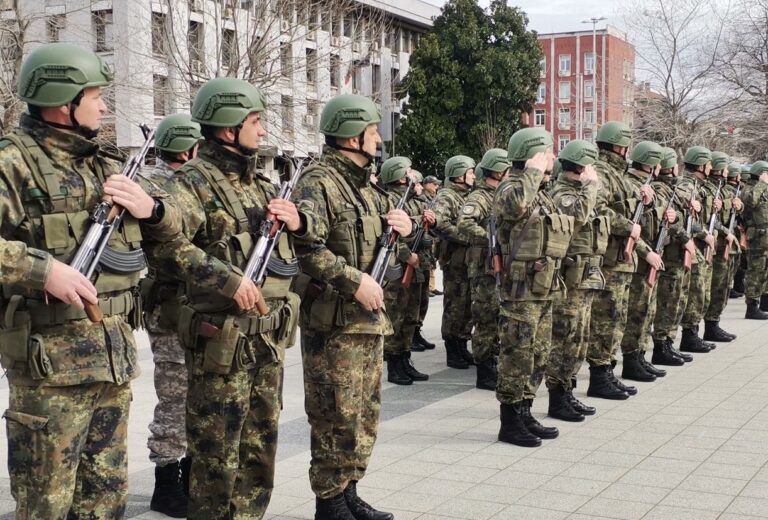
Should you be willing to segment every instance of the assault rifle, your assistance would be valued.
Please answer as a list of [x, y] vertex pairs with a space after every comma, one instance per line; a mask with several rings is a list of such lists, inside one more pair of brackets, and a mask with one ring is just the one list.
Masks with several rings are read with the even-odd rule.
[[492, 269], [494, 274], [497, 290], [500, 289], [501, 283], [500, 277], [503, 263], [502, 253], [496, 233], [496, 219], [495, 214], [492, 213], [489, 218], [488, 231], [488, 257], [489, 265]]
[[[262, 287], [266, 279], [267, 268], [274, 250], [285, 227], [285, 223], [278, 220], [274, 214], [267, 210], [264, 218], [260, 225], [258, 232], [258, 239], [252, 249], [244, 270], [244, 277], [251, 279], [258, 288]], [[283, 181], [275, 198], [289, 200], [304, 169], [302, 164], [297, 165], [295, 158], [292, 163], [293, 173], [289, 180]], [[266, 303], [261, 296], [256, 304], [257, 311], [263, 316], [270, 312]]]
[[[718, 213], [714, 207], [714, 203], [713, 201], [712, 213], [709, 224], [708, 231], [709, 234], [714, 236], [715, 240], [717, 238], [715, 228]], [[707, 246], [705, 253], [705, 258], [707, 262], [711, 264], [713, 259], [714, 247]], [[722, 179], [718, 182], [718, 187], [714, 197], [714, 200], [718, 199], [720, 195], [723, 183]]]
[[[390, 224], [379, 238], [378, 250], [376, 258], [370, 274], [373, 279], [380, 285], [382, 285], [390, 259], [394, 251], [399, 235]], [[409, 177], [406, 188], [395, 209], [402, 209], [406, 202], [414, 184]]]
[[[113, 233], [120, 228], [126, 209], [113, 202], [111, 197], [105, 196], [97, 205], [90, 216], [91, 224], [70, 265], [90, 280], [99, 264], [117, 273], [128, 273], [143, 269], [146, 265], [143, 251], [139, 249], [128, 252], [118, 252], [107, 247]], [[140, 150], [126, 161], [120, 173], [129, 179], [134, 180], [142, 166], [154, 138], [155, 131], [143, 124], [140, 127], [144, 136], [145, 140]], [[94, 304], [84, 301], [85, 311], [89, 319], [95, 323], [100, 322], [103, 318], [103, 313], [98, 304]]]
[[[698, 184], [694, 181], [694, 189], [692, 190], [691, 197], [688, 204], [688, 215], [686, 223], [686, 234], [690, 237], [692, 232], [694, 215], [693, 204], [696, 200], [696, 192], [698, 189]], [[692, 255], [686, 247], [683, 254], [683, 266], [689, 272], [692, 268]]]
[[[623, 253], [623, 261], [626, 263], [632, 263], [632, 257], [637, 240], [629, 236], [626, 241]], [[644, 207], [641, 196], [634, 213], [632, 221], [633, 224], [638, 224], [640, 221]], [[648, 186], [654, 177], [653, 173], [650, 173], [642, 186]]]
[[[734, 208], [732, 208], [729, 223], [728, 230], [728, 234], [733, 235], [735, 230], [736, 222], [736, 212]], [[726, 260], [729, 258], [731, 250], [731, 242], [726, 241], [724, 253], [724, 259]], [[734, 198], [738, 198], [743, 184], [739, 183]]]
[[[676, 195], [673, 190], [664, 211], [664, 220], [660, 229], [653, 249], [657, 254], [662, 255], [667, 239], [669, 232], [670, 223], [666, 216], [667, 211], [671, 208], [672, 202], [676, 199]], [[649, 271], [646, 280], [648, 287], [652, 288], [656, 285], [658, 270], [654, 267], [649, 265]]]
[[[425, 241], [425, 236], [429, 233], [430, 225], [425, 221], [417, 232], [413, 243], [409, 251], [416, 254], [420, 253], [423, 249]], [[407, 288], [410, 288], [415, 271], [415, 269], [412, 265], [408, 264], [405, 269], [402, 279], [402, 285]], [[426, 209], [432, 210], [435, 205], [436, 199], [434, 197]]]

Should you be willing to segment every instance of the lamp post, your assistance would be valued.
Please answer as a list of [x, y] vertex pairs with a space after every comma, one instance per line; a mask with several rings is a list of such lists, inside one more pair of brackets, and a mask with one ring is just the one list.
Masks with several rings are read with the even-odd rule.
[[597, 76], [597, 60], [596, 37], [596, 24], [607, 19], [606, 17], [593, 17], [586, 20], [582, 20], [581, 23], [593, 24], [592, 39], [593, 69], [593, 105], [592, 140], [594, 141], [597, 132], [598, 110], [598, 100], [597, 89], [598, 85]]

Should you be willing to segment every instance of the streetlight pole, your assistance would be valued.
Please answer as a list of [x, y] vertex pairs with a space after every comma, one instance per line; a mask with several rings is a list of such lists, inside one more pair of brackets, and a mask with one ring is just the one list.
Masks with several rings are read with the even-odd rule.
[[581, 23], [593, 24], [592, 39], [593, 71], [593, 107], [592, 140], [594, 141], [597, 132], [598, 110], [598, 99], [597, 88], [598, 84], [597, 73], [597, 60], [596, 37], [596, 26], [598, 22], [608, 19], [605, 17], [594, 17], [582, 21]]

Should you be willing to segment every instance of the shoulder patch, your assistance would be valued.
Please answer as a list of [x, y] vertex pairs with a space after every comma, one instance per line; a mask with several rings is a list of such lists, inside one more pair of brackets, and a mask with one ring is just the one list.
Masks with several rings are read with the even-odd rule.
[[475, 212], [475, 208], [474, 204], [465, 204], [462, 210], [463, 214], [467, 215], [471, 215]]
[[577, 197], [576, 196], [571, 194], [567, 194], [567, 195], [562, 196], [560, 201], [560, 205], [564, 207], [568, 207], [572, 206], [575, 202]]

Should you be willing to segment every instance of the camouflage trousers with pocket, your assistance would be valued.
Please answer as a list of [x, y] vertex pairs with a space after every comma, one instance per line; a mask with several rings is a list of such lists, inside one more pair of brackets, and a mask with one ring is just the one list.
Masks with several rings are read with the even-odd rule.
[[496, 289], [495, 277], [491, 275], [480, 275], [471, 279], [471, 312], [473, 329], [471, 343], [473, 356], [475, 363], [481, 363], [499, 354], [499, 335], [498, 331], [499, 301]]
[[668, 337], [674, 340], [688, 300], [688, 289], [690, 282], [690, 272], [681, 266], [668, 266], [658, 273], [656, 288], [657, 299], [656, 304], [656, 311], [653, 322], [652, 337], [654, 341], [661, 341]]
[[712, 278], [712, 265], [707, 263], [702, 256], [699, 262], [693, 264], [690, 275], [690, 281], [688, 289], [688, 300], [680, 323], [683, 329], [694, 329], [698, 327], [709, 304], [710, 291]]
[[443, 285], [444, 289], [443, 302], [443, 310], [441, 332], [443, 339], [455, 338], [459, 339], [470, 340], [472, 327], [471, 316], [471, 293], [469, 279], [467, 278], [466, 263], [458, 266], [447, 266], [443, 271]]
[[657, 283], [652, 289], [646, 282], [647, 273], [633, 273], [628, 298], [628, 307], [626, 325], [621, 343], [622, 353], [626, 355], [638, 351], [645, 352], [649, 344], [650, 330], [655, 316], [657, 303]]
[[385, 356], [404, 354], [410, 352], [414, 334], [419, 324], [419, 315], [424, 282], [412, 282], [409, 288], [404, 287], [399, 279], [388, 283], [384, 293], [384, 300], [387, 312], [394, 330], [393, 334], [385, 337], [384, 352]]
[[590, 325], [590, 338], [587, 354], [587, 358], [591, 366], [603, 366], [611, 364], [617, 351], [621, 344], [627, 320], [628, 300], [632, 273], [605, 269], [603, 272], [605, 280], [605, 289], [596, 291], [592, 305], [592, 315]]
[[591, 289], [573, 289], [568, 291], [567, 298], [557, 300], [554, 304], [552, 314], [552, 346], [549, 357], [546, 374], [548, 386], [571, 386], [571, 380], [578, 372], [586, 357], [589, 338], [592, 302], [594, 297], [595, 291]]
[[728, 259], [723, 258], [722, 251], [719, 251], [720, 254], [714, 257], [712, 269], [712, 276], [709, 303], [704, 316], [705, 321], [719, 321], [721, 316], [727, 305], [730, 293], [730, 288], [740, 261], [741, 254], [733, 252], [730, 254]]

